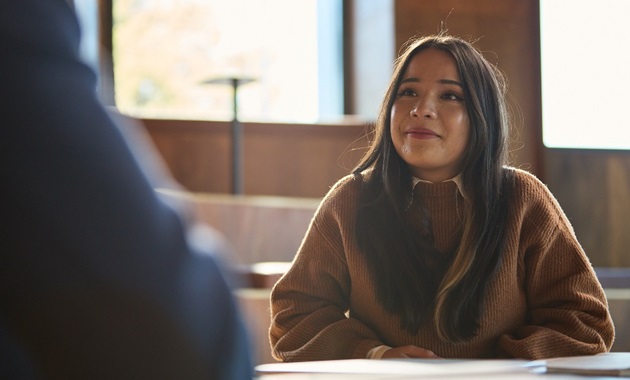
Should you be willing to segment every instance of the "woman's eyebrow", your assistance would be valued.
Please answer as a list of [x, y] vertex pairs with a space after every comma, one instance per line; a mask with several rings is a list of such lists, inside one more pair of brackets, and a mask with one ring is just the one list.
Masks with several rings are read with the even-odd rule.
[[[438, 83], [443, 84], [455, 85], [463, 88], [463, 86], [461, 82], [455, 80], [447, 79], [442, 79], [438, 81]], [[416, 83], [417, 82], [421, 82], [421, 79], [417, 77], [409, 77], [402, 80], [401, 84], [412, 82]]]
[[443, 79], [438, 82], [444, 84], [449, 84], [458, 86], [463, 88], [463, 86], [461, 82], [454, 80], [447, 79]]
[[401, 84], [411, 82], [419, 82], [421, 81], [420, 78], [416, 77], [409, 77], [402, 80]]

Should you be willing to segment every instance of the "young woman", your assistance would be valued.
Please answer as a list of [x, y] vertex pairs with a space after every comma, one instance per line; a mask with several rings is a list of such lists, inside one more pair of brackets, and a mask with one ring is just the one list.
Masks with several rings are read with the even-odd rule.
[[426, 357], [463, 358], [516, 358], [535, 359], [559, 356], [596, 354], [610, 349], [615, 335], [603, 290], [562, 209], [547, 188], [530, 173], [506, 166], [508, 116], [504, 100], [505, 84], [502, 75], [470, 43], [444, 34], [413, 40], [398, 60], [376, 124], [372, 146], [352, 174], [340, 180], [322, 201], [290, 269], [274, 287], [271, 298], [272, 318], [270, 341], [277, 360], [292, 361], [355, 358]]

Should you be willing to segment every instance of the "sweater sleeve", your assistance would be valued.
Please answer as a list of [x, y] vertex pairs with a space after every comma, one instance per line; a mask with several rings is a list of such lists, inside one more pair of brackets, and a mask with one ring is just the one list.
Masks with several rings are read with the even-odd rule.
[[522, 272], [528, 308], [526, 323], [515, 331], [500, 338], [499, 349], [511, 357], [534, 359], [563, 356], [590, 355], [610, 351], [614, 337], [614, 328], [608, 309], [605, 294], [585, 253], [577, 240], [571, 225], [555, 199], [542, 183], [536, 182], [529, 189], [531, 197], [539, 200], [523, 211], [523, 228], [521, 232]]
[[280, 361], [300, 361], [357, 358], [366, 358], [370, 349], [383, 344], [372, 330], [359, 320], [348, 316], [351, 282], [345, 256], [342, 235], [348, 232], [340, 226], [339, 210], [331, 204], [344, 204], [340, 200], [330, 199], [339, 196], [334, 190], [322, 203], [315, 216], [290, 269], [273, 288], [271, 298], [272, 321], [269, 333], [273, 356]]

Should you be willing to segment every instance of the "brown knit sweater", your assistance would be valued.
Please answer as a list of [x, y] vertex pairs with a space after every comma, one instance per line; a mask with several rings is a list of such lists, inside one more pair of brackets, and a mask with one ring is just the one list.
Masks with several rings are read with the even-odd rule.
[[[275, 286], [271, 296], [272, 323], [269, 331], [273, 354], [278, 360], [289, 361], [365, 358], [369, 350], [379, 345], [396, 346], [413, 345], [428, 349], [445, 358], [513, 358], [536, 359], [563, 356], [596, 354], [610, 350], [614, 337], [614, 327], [608, 310], [605, 295], [583, 250], [576, 239], [572, 227], [554, 197], [540, 181], [525, 171], [509, 168], [514, 171], [515, 187], [510, 200], [506, 246], [502, 264], [490, 281], [477, 335], [467, 342], [454, 344], [443, 341], [438, 336], [432, 320], [428, 318], [415, 337], [402, 329], [399, 317], [386, 312], [379, 303], [363, 257], [354, 240], [356, 198], [361, 188], [361, 179], [348, 176], [340, 180], [324, 198], [308, 230], [291, 268]], [[431, 217], [436, 246], [442, 252], [450, 251], [458, 242], [463, 198], [453, 181], [434, 184], [420, 182]]]

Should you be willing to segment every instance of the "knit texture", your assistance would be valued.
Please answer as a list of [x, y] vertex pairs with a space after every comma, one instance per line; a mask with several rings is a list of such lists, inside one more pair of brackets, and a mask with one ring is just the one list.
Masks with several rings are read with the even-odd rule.
[[[345, 176], [332, 188], [320, 204], [290, 269], [273, 288], [271, 298], [272, 322], [269, 333], [273, 356], [282, 361], [296, 361], [365, 358], [369, 350], [379, 345], [396, 346], [413, 345], [428, 349], [445, 358], [511, 358], [538, 359], [565, 356], [594, 354], [610, 350], [614, 337], [614, 329], [603, 290], [597, 279], [591, 264], [577, 240], [571, 225], [555, 199], [546, 186], [528, 172], [512, 168], [505, 168], [514, 172], [515, 186], [510, 197], [506, 235], [506, 246], [500, 267], [489, 281], [479, 329], [476, 336], [465, 342], [454, 344], [439, 339], [432, 319], [428, 318], [415, 336], [401, 328], [401, 318], [386, 311], [376, 299], [375, 286], [370, 277], [365, 260], [355, 241], [355, 218], [362, 177]], [[464, 200], [453, 181], [434, 184], [419, 182], [430, 214], [436, 247], [440, 252], [450, 252], [460, 243]], [[419, 203], [415, 199], [407, 211], [410, 224], [414, 226], [414, 209]]]

